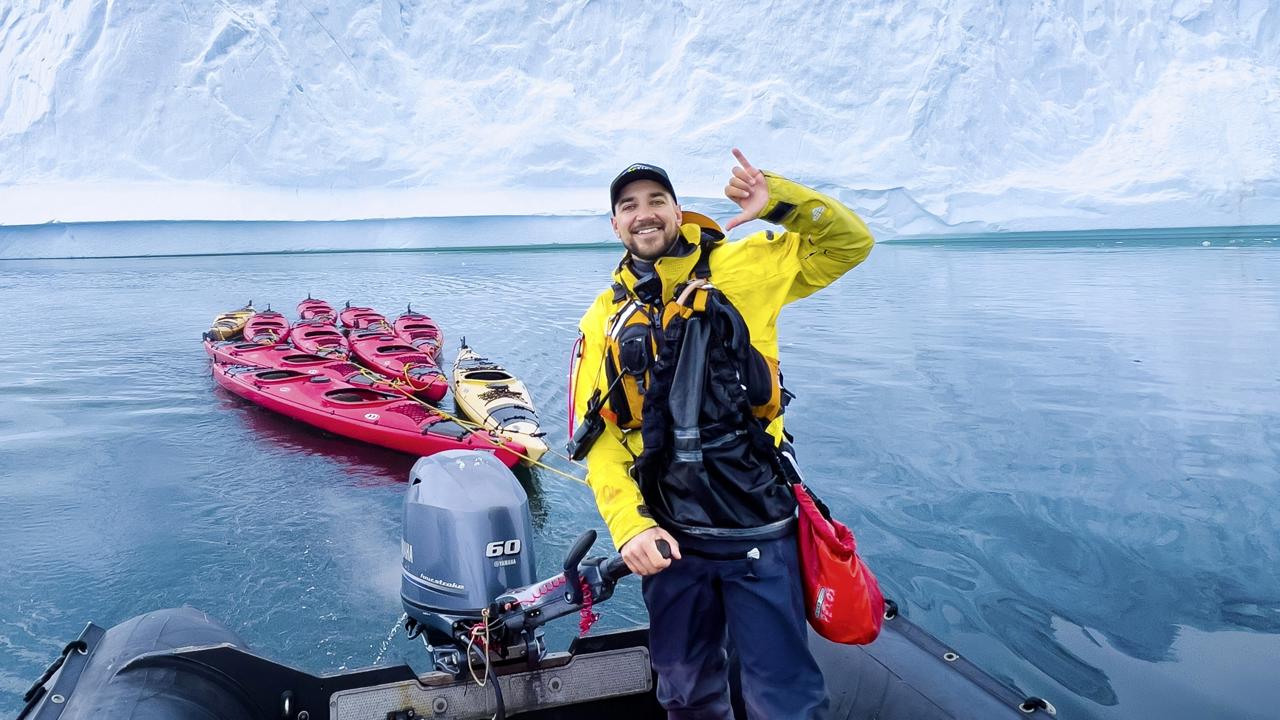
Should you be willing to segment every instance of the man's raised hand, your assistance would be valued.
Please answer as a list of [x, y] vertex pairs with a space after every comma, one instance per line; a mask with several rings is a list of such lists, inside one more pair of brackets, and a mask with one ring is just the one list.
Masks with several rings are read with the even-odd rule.
[[724, 228], [726, 232], [738, 226], [757, 218], [768, 202], [769, 194], [766, 180], [762, 172], [751, 165], [739, 149], [733, 147], [732, 151], [739, 164], [732, 169], [732, 176], [725, 188], [725, 195], [742, 209], [741, 213], [725, 223]]

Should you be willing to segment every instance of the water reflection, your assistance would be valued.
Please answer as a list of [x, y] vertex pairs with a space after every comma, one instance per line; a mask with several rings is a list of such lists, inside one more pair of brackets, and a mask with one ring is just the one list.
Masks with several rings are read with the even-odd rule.
[[341, 437], [272, 412], [240, 398], [216, 385], [210, 379], [211, 393], [218, 398], [218, 407], [241, 422], [250, 436], [244, 440], [261, 446], [261, 450], [284, 458], [300, 455], [325, 458], [345, 470], [357, 485], [382, 485], [406, 482], [416, 457]]
[[[1280, 368], [1280, 252], [1256, 248], [1150, 247], [1139, 249], [884, 246], [847, 279], [782, 313], [780, 327], [787, 385], [800, 396], [787, 412], [809, 480], [858, 535], [860, 548], [907, 614], [982, 666], [1028, 692], [1052, 698], [1064, 717], [1211, 717], [1262, 718], [1280, 703], [1280, 686], [1251, 670], [1280, 655]], [[0, 303], [56, 320], [39, 333], [15, 333], [0, 349], [0, 497], [8, 511], [0, 529], [0, 573], [0, 711], [17, 709], [16, 696], [87, 619], [112, 624], [144, 609], [190, 602], [225, 620], [263, 653], [318, 670], [370, 663], [399, 609], [396, 586], [400, 503], [412, 457], [325, 436], [216, 391], [197, 337], [213, 314], [251, 298], [286, 308], [306, 294], [394, 311], [409, 302], [441, 323], [449, 362], [460, 335], [522, 377], [539, 403], [552, 447], [564, 445], [566, 364], [577, 316], [603, 286], [616, 254], [570, 250], [562, 253], [343, 255], [0, 264]], [[516, 472], [531, 497], [540, 570], [550, 571], [582, 528], [603, 529], [587, 488], [542, 469]], [[608, 628], [644, 618], [637, 592], [626, 583], [604, 612]], [[122, 317], [146, 317], [145, 330], [103, 335]], [[573, 628], [552, 629], [553, 645], [566, 643]], [[578, 476], [582, 471], [553, 457], [551, 466]]]

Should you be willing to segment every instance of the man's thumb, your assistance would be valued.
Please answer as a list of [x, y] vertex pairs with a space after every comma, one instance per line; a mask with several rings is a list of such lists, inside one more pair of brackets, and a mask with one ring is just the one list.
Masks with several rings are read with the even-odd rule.
[[756, 219], [754, 215], [748, 212], [744, 212], [726, 222], [723, 229], [727, 232], [754, 219]]

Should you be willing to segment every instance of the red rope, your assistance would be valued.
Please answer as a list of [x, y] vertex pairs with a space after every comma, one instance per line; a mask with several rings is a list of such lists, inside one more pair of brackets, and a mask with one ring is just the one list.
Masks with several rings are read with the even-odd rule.
[[593, 600], [590, 587], [585, 578], [580, 578], [582, 590], [582, 606], [580, 612], [580, 621], [579, 626], [580, 636], [585, 635], [596, 621], [601, 617], [592, 611], [593, 605]]

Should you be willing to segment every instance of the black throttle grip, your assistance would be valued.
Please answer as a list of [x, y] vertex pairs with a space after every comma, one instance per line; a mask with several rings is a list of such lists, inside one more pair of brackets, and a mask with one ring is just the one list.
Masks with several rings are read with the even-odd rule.
[[606, 562], [602, 568], [602, 575], [604, 579], [610, 582], [614, 582], [631, 573], [621, 555], [615, 555]]
[[669, 559], [672, 557], [669, 543], [663, 539], [659, 539], [655, 541], [655, 545], [663, 559]]
[[[627, 566], [621, 555], [615, 555], [604, 563], [601, 569], [601, 573], [604, 578], [610, 581], [616, 581], [630, 574], [631, 570]], [[659, 539], [655, 541], [655, 545], [661, 556], [665, 559], [672, 558], [670, 544], [665, 540]]]

